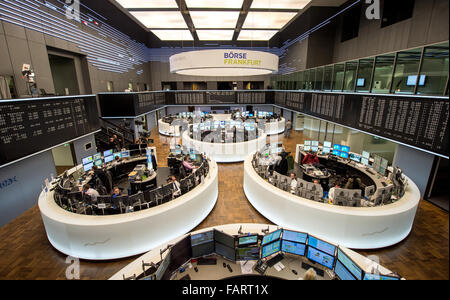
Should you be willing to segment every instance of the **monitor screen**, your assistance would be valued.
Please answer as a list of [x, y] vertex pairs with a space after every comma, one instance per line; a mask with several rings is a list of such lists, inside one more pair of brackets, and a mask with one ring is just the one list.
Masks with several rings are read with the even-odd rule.
[[216, 242], [215, 245], [215, 253], [219, 255], [224, 257], [229, 260], [234, 261], [236, 260], [236, 251], [234, 247], [229, 247], [220, 243]]
[[362, 157], [368, 159], [370, 159], [370, 153], [365, 151], [362, 152]]
[[266, 245], [262, 247], [261, 253], [261, 257], [262, 259], [272, 255], [276, 253], [281, 251], [281, 240], [279, 240], [277, 241]]
[[113, 155], [114, 158], [118, 157], [121, 158], [122, 157], [122, 153], [120, 152], [115, 152]]
[[341, 151], [335, 150], [333, 150], [333, 155], [337, 156], [341, 156]]
[[302, 243], [306, 244], [306, 242], [308, 234], [306, 233], [299, 232], [287, 230], [283, 230], [283, 240], [286, 240], [295, 242]]
[[304, 141], [304, 146], [311, 146], [311, 141]]
[[95, 161], [102, 158], [102, 157], [101, 153], [96, 153], [98, 154], [93, 155], [93, 160]]
[[260, 248], [258, 247], [247, 247], [243, 248], [237, 248], [236, 251], [236, 260], [259, 260], [259, 252]]
[[[407, 81], [406, 85], [409, 86], [415, 86], [417, 81], [417, 75], [412, 75], [407, 77]], [[418, 85], [420, 86], [424, 86], [425, 84], [426, 79], [426, 75], [421, 75], [419, 79], [419, 81]]]
[[333, 256], [335, 255], [336, 247], [334, 245], [319, 239], [313, 236], [309, 236], [308, 243], [308, 245], [324, 252], [329, 254]]
[[203, 244], [192, 245], [191, 250], [192, 248], [192, 257], [195, 258], [201, 257], [203, 256], [207, 256], [215, 252], [215, 245], [214, 241], [208, 241], [210, 242], [201, 243]]
[[122, 154], [122, 158], [126, 158], [130, 157], [130, 151], [128, 150], [126, 151], [122, 151], [121, 156]]
[[360, 161], [361, 163], [361, 156], [353, 153], [350, 153], [349, 158], [354, 161], [359, 163]]
[[197, 157], [196, 154], [190, 154], [190, 159], [192, 160], [196, 160]]
[[357, 264], [352, 261], [352, 259], [339, 248], [337, 250], [337, 261], [342, 263], [355, 277], [356, 279], [361, 280], [362, 280], [363, 275], [363, 271], [362, 270]]
[[342, 146], [341, 149], [341, 151], [346, 152], [350, 152], [350, 147], [346, 146]]
[[100, 159], [95, 160], [94, 165], [95, 163], [95, 166], [99, 167], [103, 165], [103, 161], [100, 157]]
[[312, 141], [311, 144], [311, 146], [318, 147], [319, 145], [319, 141]]
[[175, 149], [175, 154], [180, 155], [182, 154], [182, 150], [180, 149]]
[[396, 276], [390, 276], [377, 274], [373, 274], [365, 273], [363, 280], [401, 280], [401, 278]]
[[344, 158], [349, 158], [349, 153], [347, 152], [341, 152], [341, 157]]
[[331, 150], [331, 148], [326, 148], [324, 147], [322, 151], [324, 154], [329, 154]]
[[357, 87], [364, 87], [365, 85], [365, 79], [363, 78], [358, 78], [357, 81]]
[[338, 144], [335, 144], [333, 148], [335, 150], [339, 150], [339, 152], [342, 148], [342, 146]]
[[171, 255], [170, 250], [167, 251], [169, 251], [163, 261], [162, 261], [155, 274], [156, 276], [156, 280], [168, 279], [165, 275], [171, 261]]
[[105, 160], [105, 163], [108, 163], [114, 160], [114, 159], [113, 155], [109, 155], [111, 156], [106, 156], [104, 160]]
[[265, 245], [270, 243], [274, 241], [279, 239], [281, 237], [282, 229], [278, 229], [280, 230], [277, 230], [264, 236], [263, 241], [262, 239], [261, 245]]
[[235, 238], [232, 236], [217, 230], [214, 230], [214, 241], [222, 244], [228, 247], [233, 248], [235, 247]]
[[311, 149], [313, 152], [318, 152], [319, 148], [315, 146], [312, 146]]
[[109, 156], [113, 154], [113, 150], [111, 149], [112, 150], [108, 150], [103, 152], [103, 156], [105, 157]]
[[282, 243], [282, 250], [283, 252], [301, 256], [303, 256], [305, 255], [306, 245], [301, 243], [291, 242], [292, 241], [283, 240]]
[[171, 261], [169, 265], [168, 272], [172, 273], [179, 268], [184, 264], [189, 261], [192, 257], [192, 255], [191, 240], [189, 236], [187, 236], [172, 246], [170, 250], [171, 252]]
[[83, 168], [85, 172], [87, 172], [92, 169], [92, 168], [94, 164], [92, 161], [91, 163], [90, 163], [83, 165]]
[[258, 240], [258, 236], [256, 235], [249, 235], [251, 236], [240, 237], [238, 243], [239, 246], [254, 244], [256, 244]]
[[336, 262], [336, 263], [334, 271], [337, 277], [341, 280], [356, 280], [356, 279], [342, 264], [338, 259]]
[[211, 230], [206, 232], [195, 234], [196, 235], [191, 235], [191, 242], [192, 246], [193, 246], [197, 245], [214, 241], [214, 231]]
[[308, 247], [307, 256], [307, 258], [319, 264], [328, 268], [329, 269], [333, 269], [334, 260], [334, 256], [329, 255], [312, 247]]
[[249, 113], [248, 117], [249, 116], [250, 117], [254, 117], [254, 114], [253, 113]]
[[304, 151], [309, 152], [311, 150], [311, 146], [304, 146]]
[[332, 143], [327, 141], [324, 142], [324, 147], [329, 148], [333, 147], [332, 146]]
[[369, 160], [366, 158], [361, 158], [361, 163], [366, 166], [370, 165], [369, 164]]
[[82, 164], [84, 165], [92, 163], [94, 160], [93, 161], [93, 156], [88, 156], [90, 157], [86, 157], [82, 159]]

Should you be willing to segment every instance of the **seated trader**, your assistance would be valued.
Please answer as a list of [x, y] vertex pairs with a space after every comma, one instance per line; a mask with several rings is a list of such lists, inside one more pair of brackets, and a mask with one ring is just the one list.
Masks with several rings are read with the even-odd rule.
[[82, 191], [83, 195], [87, 195], [90, 196], [91, 200], [94, 202], [98, 201], [97, 200], [97, 197], [101, 195], [100, 194], [88, 184], [86, 184], [82, 187]]
[[340, 187], [340, 186], [339, 182], [337, 182], [334, 187], [329, 190], [328, 195], [329, 200], [329, 204], [333, 204], [333, 201], [335, 197], [335, 189], [339, 189]]
[[119, 188], [120, 187], [115, 186], [117, 187], [114, 187], [112, 198], [114, 199], [121, 196], [121, 192]]
[[196, 170], [195, 166], [188, 161], [189, 157], [189, 156], [186, 155], [182, 164], [186, 171], [191, 172]]
[[309, 151], [309, 153], [303, 158], [302, 163], [304, 165], [313, 165], [315, 166], [319, 164], [319, 160], [317, 156], [313, 151]]
[[297, 184], [296, 175], [293, 173], [290, 174], [291, 181], [291, 185], [290, 190], [292, 194], [295, 194], [296, 192]]
[[181, 196], [181, 194], [180, 183], [177, 181], [175, 176], [171, 176], [170, 178], [170, 182], [171, 182], [173, 186], [172, 188], [174, 192], [173, 191], [173, 196], [176, 197]]
[[106, 173], [106, 172], [94, 165], [92, 168], [92, 172], [93, 171], [95, 176], [99, 179], [102, 184], [106, 189], [107, 193], [110, 193], [111, 191]]

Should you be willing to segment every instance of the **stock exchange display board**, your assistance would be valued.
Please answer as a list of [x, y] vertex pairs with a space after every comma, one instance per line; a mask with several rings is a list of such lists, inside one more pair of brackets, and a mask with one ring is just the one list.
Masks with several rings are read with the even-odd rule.
[[0, 101], [0, 166], [21, 158], [82, 136], [94, 132], [100, 128], [96, 100], [96, 96], [74, 96], [72, 97], [59, 97], [40, 99], [12, 100]]

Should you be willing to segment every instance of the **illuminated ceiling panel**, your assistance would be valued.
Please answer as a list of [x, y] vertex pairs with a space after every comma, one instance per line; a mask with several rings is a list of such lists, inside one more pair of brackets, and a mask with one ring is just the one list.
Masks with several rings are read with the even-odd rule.
[[178, 8], [177, 2], [174, 0], [116, 0], [119, 4], [125, 8], [174, 8]]
[[179, 11], [130, 11], [130, 13], [144, 25], [148, 28], [164, 28], [187, 29], [188, 27], [182, 15]]
[[186, 4], [188, 8], [235, 8], [239, 9], [242, 8], [243, 2], [243, 0], [185, 0]]
[[304, 8], [311, 0], [253, 0], [251, 7], [252, 9], [256, 8], [263, 9], [297, 9], [299, 10]]
[[188, 30], [151, 30], [151, 32], [155, 34], [160, 40], [165, 41], [190, 41], [194, 40], [190, 31]]
[[256, 12], [250, 11], [247, 16], [243, 25], [243, 28], [249, 28], [272, 29], [280, 29], [283, 27], [292, 19], [298, 14], [294, 12]]
[[192, 19], [194, 25], [196, 29], [203, 28], [235, 28], [239, 17], [239, 11], [190, 11], [190, 15]]
[[219, 41], [232, 40], [233, 34], [234, 34], [234, 30], [196, 30], [199, 40], [215, 41]]
[[271, 39], [278, 31], [279, 30], [246, 30], [242, 29], [237, 40], [246, 41], [267, 41]]

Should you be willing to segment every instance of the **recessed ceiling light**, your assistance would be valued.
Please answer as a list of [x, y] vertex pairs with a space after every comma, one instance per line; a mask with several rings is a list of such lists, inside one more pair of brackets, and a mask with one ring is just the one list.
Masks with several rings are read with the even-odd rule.
[[218, 41], [232, 40], [234, 32], [234, 30], [196, 30], [199, 40], [203, 40]]
[[185, 0], [188, 8], [237, 8], [241, 8], [243, 4], [243, 0], [191, 0]]
[[151, 32], [155, 34], [160, 40], [165, 41], [190, 41], [194, 40], [190, 31], [188, 30], [151, 30]]
[[241, 30], [240, 34], [239, 35], [238, 40], [247, 41], [254, 41], [252, 40], [258, 41], [256, 40], [263, 41], [267, 41], [271, 39], [278, 31], [279, 30]]
[[239, 17], [239, 11], [190, 11], [190, 15], [196, 29], [207, 28], [235, 28]]
[[133, 12], [129, 12], [144, 25], [148, 28], [177, 28], [175, 29], [181, 28], [183, 29], [188, 27], [181, 13], [177, 11], [145, 11]]
[[125, 8], [178, 8], [178, 6], [175, 0], [123, 0], [116, 0], [119, 4]]
[[272, 9], [297, 9], [299, 10], [304, 8], [311, 0], [253, 0], [251, 7], [251, 8]]
[[250, 11], [247, 16], [243, 25], [243, 28], [277, 29], [281, 29], [283, 27], [293, 18], [298, 14], [294, 12], [256, 12]]

